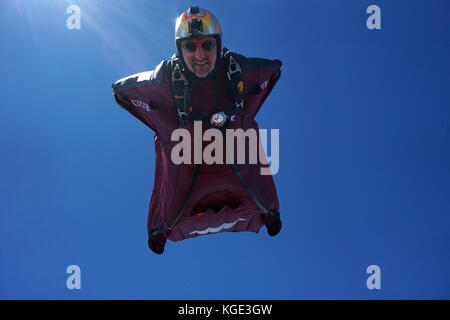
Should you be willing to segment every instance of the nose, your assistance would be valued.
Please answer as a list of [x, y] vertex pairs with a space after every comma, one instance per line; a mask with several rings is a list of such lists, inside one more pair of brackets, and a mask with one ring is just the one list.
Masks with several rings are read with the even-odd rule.
[[198, 60], [203, 60], [205, 57], [205, 53], [201, 45], [197, 45], [197, 47], [195, 51], [195, 58]]

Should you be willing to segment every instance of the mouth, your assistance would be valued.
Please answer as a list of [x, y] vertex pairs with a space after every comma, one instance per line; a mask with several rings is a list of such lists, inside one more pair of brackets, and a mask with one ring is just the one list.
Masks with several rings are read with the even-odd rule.
[[202, 198], [193, 208], [190, 215], [193, 216], [201, 216], [207, 213], [217, 213], [221, 211], [225, 207], [232, 209], [236, 209], [240, 206], [241, 202], [240, 198], [236, 195], [228, 191], [219, 191], [207, 195]]
[[207, 66], [208, 65], [208, 61], [204, 61], [202, 62], [194, 62], [194, 65], [201, 67]]

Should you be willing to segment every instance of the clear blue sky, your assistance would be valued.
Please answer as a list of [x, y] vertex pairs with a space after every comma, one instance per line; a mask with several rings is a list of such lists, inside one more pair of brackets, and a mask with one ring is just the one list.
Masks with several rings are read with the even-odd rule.
[[[449, 57], [450, 5], [448, 1], [365, 1], [361, 0], [297, 1], [105, 1], [1, 0], [0, 5], [0, 58], [1, 64], [0, 147], [0, 299], [436, 299], [450, 298], [450, 158]], [[153, 185], [155, 155], [152, 131], [114, 103], [110, 84], [125, 76], [153, 68], [174, 53], [173, 26], [175, 18], [191, 4], [211, 9], [221, 22], [226, 47], [245, 55], [283, 60], [282, 77], [256, 118], [262, 128], [280, 128], [280, 171], [275, 177], [284, 229], [277, 237], [269, 238], [264, 228], [258, 233], [223, 233], [167, 244], [164, 255], [154, 255], [147, 247], [146, 216]], [[66, 287], [66, 267], [72, 264], [81, 266], [83, 289], [70, 291]], [[381, 7], [381, 30], [367, 30], [365, 9], [373, 3]], [[81, 30], [66, 29], [66, 9], [71, 2], [81, 7]], [[366, 268], [373, 263], [381, 268], [381, 291], [366, 289]]]

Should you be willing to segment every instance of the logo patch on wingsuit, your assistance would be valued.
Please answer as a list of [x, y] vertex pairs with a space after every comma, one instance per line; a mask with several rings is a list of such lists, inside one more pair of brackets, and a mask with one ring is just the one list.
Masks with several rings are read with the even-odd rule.
[[265, 80], [260, 86], [261, 90], [263, 90], [267, 87], [268, 83], [268, 80]]
[[237, 83], [237, 88], [239, 92], [239, 93], [243, 93], [243, 81], [239, 81], [238, 85]]
[[131, 101], [135, 106], [143, 109], [147, 111], [150, 111], [151, 109], [149, 105], [141, 100], [131, 100]]

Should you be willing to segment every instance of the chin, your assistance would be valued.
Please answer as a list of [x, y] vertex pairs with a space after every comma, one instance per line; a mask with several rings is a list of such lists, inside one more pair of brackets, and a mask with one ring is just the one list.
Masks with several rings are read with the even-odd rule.
[[208, 76], [214, 69], [215, 68], [210, 68], [207, 72], [201, 73], [196, 72], [196, 71], [191, 70], [196, 76], [200, 78], [204, 78]]
[[200, 78], [204, 78], [208, 76], [212, 70], [207, 71], [209, 72], [202, 73], [200, 74], [196, 72], [194, 72], [195, 75]]
[[194, 73], [195, 75], [200, 78], [204, 78], [208, 76], [207, 75], [209, 74], [209, 72], [204, 74], [199, 74], [195, 72]]

